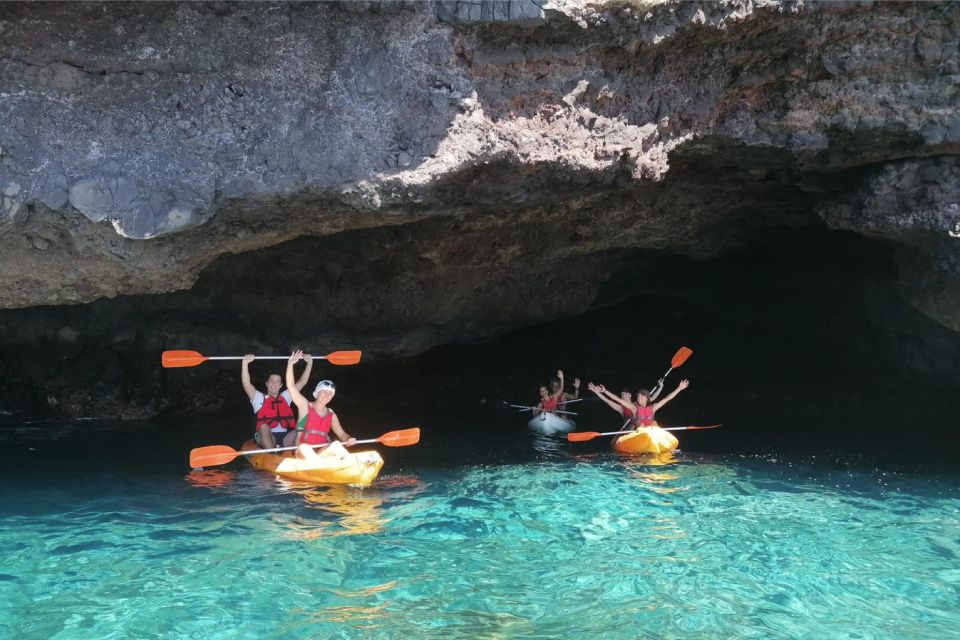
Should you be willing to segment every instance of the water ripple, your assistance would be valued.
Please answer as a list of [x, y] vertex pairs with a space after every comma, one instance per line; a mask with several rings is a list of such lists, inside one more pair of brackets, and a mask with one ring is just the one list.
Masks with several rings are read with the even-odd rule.
[[939, 639], [959, 636], [960, 482], [955, 478], [893, 474], [828, 462], [785, 460], [762, 457], [715, 459], [691, 457], [646, 461], [596, 455], [571, 459], [558, 456], [528, 464], [474, 467], [387, 476], [368, 490], [298, 486], [249, 470], [120, 485], [99, 480], [4, 493], [0, 542], [7, 551], [0, 576], [0, 635], [25, 639], [140, 638], [574, 638], [784, 638]]

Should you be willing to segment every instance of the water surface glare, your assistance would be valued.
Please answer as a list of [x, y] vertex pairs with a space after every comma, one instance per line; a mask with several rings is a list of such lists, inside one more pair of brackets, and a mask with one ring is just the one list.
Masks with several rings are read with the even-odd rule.
[[513, 463], [434, 466], [389, 463], [374, 488], [299, 488], [252, 469], [241, 460], [218, 469], [189, 473], [181, 465], [155, 464], [146, 469], [117, 465], [79, 465], [76, 471], [21, 468], [22, 480], [1, 489], [0, 545], [6, 550], [0, 568], [0, 637], [24, 639], [147, 638], [642, 638], [959, 638], [960, 632], [960, 482], [956, 475], [884, 471], [840, 461], [679, 454], [671, 464], [626, 459], [601, 451], [585, 455], [566, 445], [535, 448], [528, 437], [515, 443], [532, 448], [529, 460]]

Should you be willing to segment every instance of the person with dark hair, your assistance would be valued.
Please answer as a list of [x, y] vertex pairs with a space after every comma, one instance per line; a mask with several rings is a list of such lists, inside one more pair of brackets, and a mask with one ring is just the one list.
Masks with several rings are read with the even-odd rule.
[[573, 383], [574, 393], [570, 394], [564, 391], [564, 374], [562, 370], [557, 370], [557, 376], [551, 379], [550, 384], [550, 395], [556, 400], [557, 404], [561, 405], [571, 400], [579, 398], [580, 378], [575, 378]]
[[624, 388], [620, 393], [619, 399], [615, 396], [602, 385], [596, 385], [591, 382], [587, 388], [594, 393], [606, 404], [612, 409], [616, 411], [625, 419], [632, 421], [635, 415], [635, 410], [633, 409], [632, 394], [628, 389]]
[[614, 407], [614, 403], [620, 406], [623, 410], [622, 414], [625, 418], [633, 416], [635, 427], [648, 426], [655, 424], [654, 413], [667, 404], [683, 390], [689, 386], [689, 380], [683, 379], [675, 390], [664, 398], [651, 404], [651, 392], [644, 388], [637, 391], [635, 403], [629, 400], [629, 392], [622, 392], [620, 397], [615, 396], [600, 385], [592, 385], [591, 389], [606, 402], [609, 398], [608, 406]]
[[683, 390], [689, 386], [689, 380], [683, 378], [675, 390], [662, 399], [650, 405], [650, 391], [646, 389], [638, 389], [636, 396], [636, 400], [633, 406], [635, 413], [635, 422], [636, 426], [648, 426], [655, 423], [654, 415], [656, 411], [663, 407], [679, 394]]
[[539, 396], [539, 401], [537, 405], [531, 407], [534, 416], [540, 415], [541, 412], [554, 412], [558, 407], [557, 399], [550, 393], [547, 386], [541, 385], [538, 390]]
[[[254, 440], [263, 448], [274, 448], [278, 446], [292, 446], [294, 437], [296, 422], [291, 406], [291, 396], [289, 390], [280, 391], [283, 385], [280, 374], [272, 373], [266, 379], [266, 394], [256, 389], [251, 382], [249, 365], [256, 357], [248, 353], [242, 359], [241, 380], [244, 390], [247, 394], [256, 417]], [[311, 374], [313, 359], [307, 354], [305, 370], [294, 385], [298, 391], [304, 387]]]

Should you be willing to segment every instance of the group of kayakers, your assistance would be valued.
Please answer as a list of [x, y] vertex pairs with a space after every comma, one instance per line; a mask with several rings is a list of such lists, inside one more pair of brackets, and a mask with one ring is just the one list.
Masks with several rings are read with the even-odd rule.
[[[312, 372], [313, 358], [297, 349], [289, 357], [284, 378], [273, 372], [266, 378], [266, 393], [257, 390], [250, 381], [249, 365], [256, 357], [248, 354], [242, 358], [241, 380], [256, 417], [255, 440], [262, 448], [291, 447], [331, 443], [331, 432], [348, 447], [356, 441], [344, 430], [336, 414], [329, 405], [336, 392], [335, 384], [329, 379], [320, 380], [314, 388], [312, 401], [302, 394]], [[652, 391], [645, 388], [638, 389], [635, 396], [625, 387], [618, 396], [607, 390], [605, 385], [590, 383], [586, 387], [627, 421], [624, 426], [644, 427], [654, 424], [655, 413], [690, 385], [687, 379], [682, 380], [673, 392], [658, 401], [663, 385], [662, 379]], [[539, 386], [539, 403], [531, 408], [535, 416], [544, 413], [564, 413], [566, 404], [580, 399], [580, 379], [574, 377], [571, 394], [565, 390], [564, 372], [560, 369], [547, 385]], [[306, 365], [298, 379], [294, 374], [295, 364], [304, 360]], [[286, 389], [281, 391], [285, 381]]]
[[689, 386], [689, 380], [683, 379], [675, 390], [659, 401], [655, 401], [664, 387], [662, 379], [653, 391], [643, 388], [639, 389], [634, 400], [629, 389], [624, 388], [618, 396], [607, 390], [603, 384], [588, 383], [588, 389], [594, 393], [612, 409], [618, 412], [627, 422], [625, 426], [632, 424], [638, 427], [655, 425], [654, 413], [664, 406]]
[[[653, 390], [642, 388], [637, 391], [635, 399], [629, 389], [624, 388], [618, 396], [609, 391], [601, 384], [588, 383], [587, 388], [596, 395], [613, 410], [618, 412], [627, 422], [624, 426], [631, 424], [638, 427], [655, 424], [654, 413], [668, 403], [690, 384], [686, 378], [680, 382], [675, 390], [659, 401], [655, 400], [663, 390], [663, 380], [661, 379]], [[563, 412], [566, 403], [579, 399], [580, 379], [575, 377], [573, 385], [574, 392], [571, 394], [564, 391], [564, 375], [562, 370], [558, 370], [556, 377], [551, 379], [549, 386], [539, 386], [539, 403], [532, 408], [534, 416], [545, 412]]]
[[573, 400], [579, 399], [580, 383], [580, 378], [575, 378], [573, 384], [573, 394], [567, 393], [564, 389], [564, 374], [562, 370], [558, 370], [556, 376], [550, 380], [549, 386], [543, 385], [539, 387], [539, 403], [535, 406], [531, 407], [534, 415], [538, 415], [542, 412], [554, 412], [560, 410], [563, 405]]
[[[329, 379], [320, 380], [314, 388], [311, 401], [301, 393], [310, 376], [313, 360], [310, 355], [296, 349], [287, 361], [285, 379], [276, 373], [271, 373], [266, 379], [266, 393], [257, 390], [250, 381], [249, 366], [256, 356], [248, 354], [242, 358], [241, 380], [256, 417], [255, 440], [262, 448], [289, 447], [331, 443], [330, 433], [333, 432], [340, 441], [349, 446], [355, 443], [355, 439], [344, 430], [336, 414], [329, 406], [336, 392], [335, 384]], [[295, 364], [303, 360], [307, 363], [299, 379], [294, 376]], [[287, 388], [281, 392], [284, 381]], [[297, 417], [293, 411], [294, 405], [297, 410]]]

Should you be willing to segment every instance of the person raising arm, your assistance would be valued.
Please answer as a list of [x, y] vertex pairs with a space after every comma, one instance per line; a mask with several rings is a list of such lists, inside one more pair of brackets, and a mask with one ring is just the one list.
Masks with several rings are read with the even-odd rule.
[[336, 392], [335, 384], [329, 380], [321, 380], [314, 389], [314, 401], [307, 400], [293, 384], [293, 370], [295, 363], [305, 358], [303, 352], [298, 350], [293, 352], [288, 360], [286, 372], [286, 379], [292, 402], [297, 406], [299, 417], [295, 446], [303, 444], [312, 445], [326, 444], [331, 442], [330, 434], [331, 430], [340, 441], [350, 447], [357, 441], [343, 429], [337, 416], [329, 406]]
[[614, 397], [608, 393], [609, 397], [625, 407], [633, 409], [637, 426], [649, 426], [655, 424], [654, 417], [655, 412], [667, 404], [683, 390], [689, 386], [689, 380], [685, 379], [679, 383], [678, 387], [664, 398], [651, 405], [650, 402], [650, 391], [646, 389], [637, 390], [636, 403], [632, 405], [628, 402]]
[[[571, 394], [563, 390], [563, 385], [561, 381], [561, 391], [559, 399], [559, 404], [564, 404], [571, 400], [579, 399], [580, 387], [580, 378], [574, 378], [573, 384], [574, 392]], [[562, 381], [563, 377], [562, 371], [558, 371]]]
[[[653, 411], [655, 412], [664, 406], [679, 394], [683, 390], [689, 387], [689, 379], [683, 379], [678, 385], [676, 389], [664, 398], [658, 401], [653, 404]], [[662, 390], [662, 382], [660, 387]]]
[[[279, 374], [271, 373], [266, 380], [266, 394], [256, 389], [251, 382], [249, 364], [256, 358], [250, 353], [242, 358], [241, 382], [256, 416], [254, 440], [262, 447], [273, 448], [282, 443], [283, 446], [291, 446], [294, 439], [295, 420], [291, 407], [291, 397], [289, 391], [281, 391], [282, 381]], [[307, 363], [304, 371], [293, 387], [299, 391], [306, 384], [312, 369], [312, 358], [307, 354]]]
[[620, 397], [616, 398], [602, 385], [596, 385], [590, 382], [587, 388], [594, 393], [606, 404], [612, 409], [616, 411], [623, 417], [627, 419], [632, 420], [635, 414], [634, 406], [632, 402], [631, 393], [627, 390], [621, 391]]
[[673, 399], [683, 390], [689, 386], [689, 380], [685, 379], [680, 382], [675, 390], [662, 399], [650, 405], [651, 393], [645, 389], [638, 390], [636, 397], [635, 413], [636, 417], [636, 422], [638, 427], [655, 425], [655, 413]]

